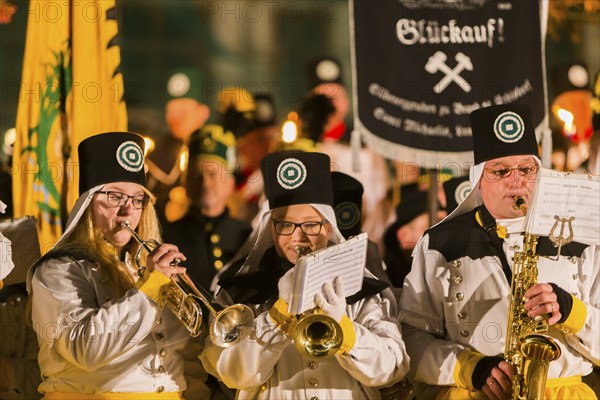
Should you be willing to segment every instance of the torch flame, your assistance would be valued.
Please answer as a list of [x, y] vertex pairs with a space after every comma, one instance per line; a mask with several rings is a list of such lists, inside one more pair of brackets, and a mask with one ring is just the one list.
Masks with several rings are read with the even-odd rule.
[[557, 112], [556, 113], [559, 119], [564, 122], [564, 126], [563, 129], [564, 133], [568, 136], [573, 136], [576, 132], [576, 128], [574, 124], [573, 125], [574, 118], [573, 114], [565, 109], [559, 108]]

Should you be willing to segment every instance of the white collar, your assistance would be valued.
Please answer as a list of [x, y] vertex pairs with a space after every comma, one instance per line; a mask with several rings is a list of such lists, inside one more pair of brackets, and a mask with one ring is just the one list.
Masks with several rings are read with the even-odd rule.
[[519, 233], [523, 233], [525, 230], [526, 217], [521, 217], [509, 219], [500, 219], [496, 220], [497, 224], [505, 228], [508, 235], [513, 234]]

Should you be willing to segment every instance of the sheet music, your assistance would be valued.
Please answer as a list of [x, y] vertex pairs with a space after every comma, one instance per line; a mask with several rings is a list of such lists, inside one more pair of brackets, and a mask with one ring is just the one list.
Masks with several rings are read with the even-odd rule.
[[600, 176], [566, 173], [542, 169], [539, 174], [534, 197], [528, 211], [527, 232], [539, 236], [548, 236], [553, 235], [557, 237], [561, 235], [566, 238], [572, 233], [574, 241], [589, 244], [595, 244], [600, 243]]
[[295, 267], [293, 290], [289, 308], [290, 314], [299, 314], [315, 307], [314, 296], [321, 291], [322, 285], [326, 282], [332, 282], [338, 275], [342, 278], [345, 296], [349, 296], [356, 293], [362, 288], [363, 274], [365, 266], [368, 238], [365, 232], [340, 244], [328, 247], [300, 258]]

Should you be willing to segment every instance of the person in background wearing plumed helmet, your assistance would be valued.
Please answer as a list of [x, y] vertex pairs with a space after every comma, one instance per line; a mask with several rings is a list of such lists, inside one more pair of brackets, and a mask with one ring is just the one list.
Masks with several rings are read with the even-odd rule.
[[[400, 304], [400, 316], [411, 362], [411, 376], [417, 398], [474, 398], [506, 399], [512, 396], [513, 367], [504, 358], [513, 271], [513, 255], [522, 248], [526, 221], [522, 210], [515, 206], [515, 197], [519, 197], [529, 204], [532, 200], [540, 164], [531, 107], [523, 104], [508, 104], [479, 109], [471, 113], [475, 164], [471, 169], [471, 191], [464, 201], [443, 221], [427, 231], [413, 252], [412, 270], [405, 279]], [[528, 317], [536, 321], [547, 319], [548, 335], [557, 343], [561, 351], [557, 359], [550, 362], [543, 397], [547, 399], [597, 399], [594, 391], [582, 381], [582, 376], [590, 374], [593, 366], [600, 364], [600, 276], [598, 247], [572, 242], [562, 247], [560, 258], [548, 237], [539, 236], [537, 247], [537, 282], [524, 293], [524, 307]]]
[[[144, 140], [140, 135], [126, 132], [110, 132], [89, 137], [79, 144], [79, 197], [69, 217], [65, 231], [55, 247], [38, 261], [30, 270], [29, 289], [32, 299], [32, 321], [40, 344], [39, 361], [43, 380], [39, 387], [45, 399], [155, 399], [180, 399], [188, 386], [184, 372], [184, 351], [189, 340], [188, 332], [170, 311], [162, 310], [163, 286], [170, 284], [172, 275], [185, 272], [175, 259], [185, 261], [186, 257], [172, 244], [163, 244], [155, 248], [145, 259], [146, 269], [138, 271], [134, 257], [140, 245], [123, 225], [126, 220], [143, 240], [161, 240], [152, 194], [145, 188], [144, 163]], [[198, 395], [210, 396], [206, 389]]]
[[276, 399], [301, 398], [342, 399], [380, 399], [379, 387], [389, 387], [402, 380], [407, 371], [408, 361], [397, 320], [390, 314], [390, 303], [394, 300], [381, 281], [377, 280], [365, 269], [363, 287], [356, 295], [346, 298], [341, 279], [325, 283], [314, 299], [323, 312], [337, 322], [343, 332], [343, 342], [331, 356], [315, 360], [302, 353], [292, 344], [287, 335], [293, 316], [288, 313], [294, 267], [300, 254], [313, 252], [344, 240], [337, 226], [332, 206], [333, 202], [329, 157], [324, 154], [294, 151], [271, 153], [264, 158], [261, 164], [269, 208], [263, 215], [258, 226], [232, 262], [243, 264], [234, 277], [219, 281], [221, 289], [218, 296], [229, 301], [247, 304], [255, 310], [255, 336], [227, 348], [218, 347], [207, 341], [201, 360], [207, 371], [222, 380], [225, 385], [238, 390], [236, 398]]

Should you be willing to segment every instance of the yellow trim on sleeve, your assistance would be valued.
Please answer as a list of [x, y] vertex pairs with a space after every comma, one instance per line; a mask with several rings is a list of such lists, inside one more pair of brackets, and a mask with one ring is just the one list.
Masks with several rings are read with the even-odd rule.
[[484, 356], [483, 354], [467, 349], [466, 349], [461, 352], [459, 356], [453, 372], [453, 375], [455, 383], [460, 386], [465, 387], [471, 390], [476, 390], [473, 386], [472, 379], [473, 371], [477, 364]]
[[282, 326], [286, 323], [290, 316], [291, 315], [287, 312], [288, 308], [288, 305], [283, 299], [279, 298], [276, 302], [271, 308], [269, 312], [270, 316], [277, 325]]
[[552, 388], [561, 387], [578, 384], [582, 382], [582, 377], [580, 376], [569, 376], [571, 377], [555, 378], [551, 378], [547, 379], [546, 384], [546, 388]]
[[343, 341], [341, 346], [338, 352], [342, 354], [349, 352], [353, 347], [356, 341], [356, 334], [353, 322], [349, 318], [347, 315], [344, 315], [340, 321], [340, 325], [342, 329], [343, 335]]
[[136, 283], [136, 287], [150, 298], [156, 302], [160, 304], [162, 297], [162, 287], [167, 284], [172, 280], [165, 275], [159, 272], [155, 271], [151, 271], [146, 277], [139, 279]]
[[297, 316], [288, 313], [289, 306], [283, 299], [279, 298], [269, 311], [269, 315], [276, 325], [278, 329], [282, 331], [286, 335], [292, 335], [298, 321]]
[[579, 299], [571, 294], [573, 301], [572, 309], [569, 316], [564, 323], [557, 325], [557, 328], [566, 333], [571, 334], [576, 334], [582, 329], [585, 324], [587, 316], [587, 309], [585, 304]]

